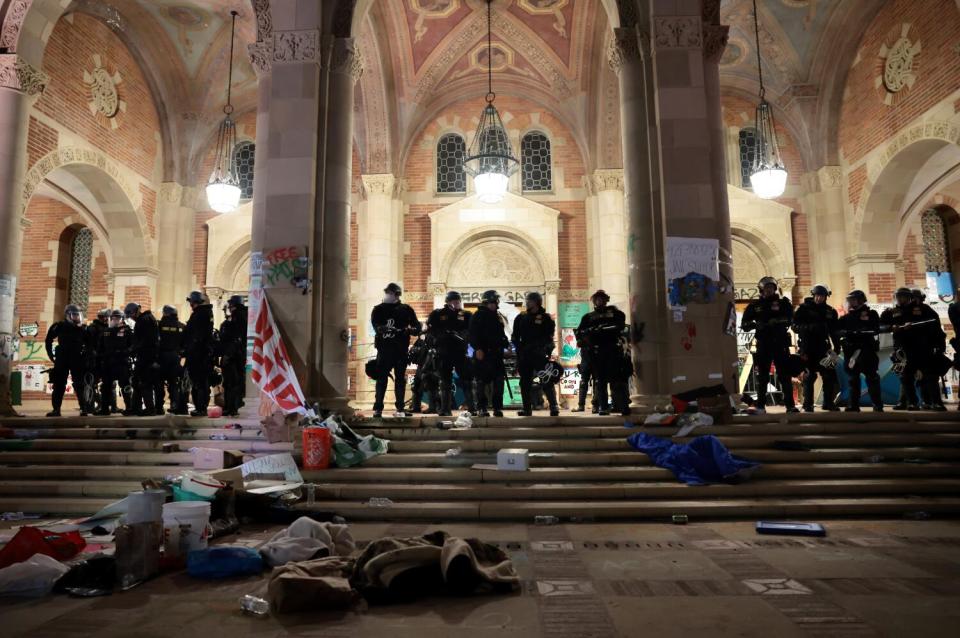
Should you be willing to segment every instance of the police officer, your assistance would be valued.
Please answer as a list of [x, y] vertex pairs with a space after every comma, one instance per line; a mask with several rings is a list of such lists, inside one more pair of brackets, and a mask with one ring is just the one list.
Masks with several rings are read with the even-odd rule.
[[201, 291], [192, 291], [186, 299], [192, 310], [184, 331], [184, 352], [194, 406], [191, 416], [206, 416], [210, 397], [209, 379], [212, 366], [213, 344], [213, 308]]
[[789, 347], [791, 342], [788, 332], [793, 316], [793, 307], [788, 299], [778, 295], [778, 282], [772, 277], [762, 277], [758, 284], [760, 298], [751, 302], [744, 311], [740, 329], [746, 332], [756, 331], [756, 349], [753, 355], [753, 361], [757, 374], [757, 413], [765, 413], [767, 387], [769, 380], [771, 363], [776, 366], [776, 372], [783, 391], [784, 402], [788, 412], [798, 412], [793, 399], [792, 380], [789, 370]]
[[[383, 301], [372, 309], [371, 322], [375, 331], [375, 339], [377, 375], [373, 410], [375, 418], [381, 418], [390, 372], [394, 378], [396, 416], [410, 416], [405, 407], [406, 371], [411, 335], [419, 335], [423, 328], [412, 307], [401, 302], [402, 289], [397, 283], [389, 283], [384, 290]], [[414, 397], [417, 402], [420, 397]]]
[[99, 347], [103, 333], [109, 328], [109, 319], [111, 311], [108, 307], [99, 311], [96, 318], [90, 322], [86, 328], [87, 336], [86, 359], [85, 368], [86, 389], [90, 398], [88, 405], [92, 413], [94, 411], [98, 386], [102, 376], [102, 364], [99, 354]]
[[581, 348], [585, 347], [590, 350], [589, 356], [593, 364], [593, 373], [595, 380], [595, 398], [599, 415], [608, 415], [610, 411], [608, 385], [612, 391], [613, 409], [627, 417], [630, 413], [626, 379], [622, 378], [623, 361], [624, 355], [620, 339], [626, 325], [626, 315], [615, 306], [609, 304], [610, 296], [602, 289], [597, 291], [590, 297], [595, 309], [584, 315], [577, 329], [578, 339], [581, 343]]
[[220, 339], [220, 366], [223, 377], [224, 393], [224, 416], [238, 416], [244, 394], [246, 357], [247, 325], [247, 308], [243, 305], [241, 296], [233, 295], [227, 300], [227, 317], [221, 324], [219, 331]]
[[409, 361], [417, 366], [411, 390], [411, 412], [415, 414], [422, 411], [422, 397], [425, 392], [429, 397], [426, 413], [435, 413], [439, 412], [440, 394], [440, 365], [438, 352], [434, 335], [428, 334], [420, 336], [410, 349]]
[[894, 409], [918, 410], [920, 406], [917, 399], [916, 382], [919, 377], [922, 397], [932, 410], [945, 410], [939, 397], [938, 376], [934, 370], [936, 358], [945, 348], [945, 336], [940, 326], [939, 316], [926, 304], [918, 304], [911, 290], [902, 286], [895, 291], [895, 306], [887, 309], [880, 315], [881, 331], [892, 331], [895, 347], [902, 358], [902, 366], [899, 374], [901, 382], [901, 397]]
[[[542, 298], [539, 292], [528, 292], [525, 298], [526, 310], [517, 316], [514, 321], [511, 339], [517, 354], [517, 360], [523, 408], [519, 416], [531, 416], [533, 407], [533, 378], [536, 373], [546, 368], [554, 348], [555, 322], [542, 306]], [[556, 379], [548, 376], [540, 385], [547, 400], [551, 416], [559, 416], [555, 386]]]
[[835, 402], [838, 384], [835, 366], [837, 361], [836, 350], [840, 347], [837, 333], [839, 318], [837, 311], [825, 302], [831, 293], [825, 285], [817, 284], [811, 289], [810, 296], [795, 310], [792, 327], [799, 337], [798, 349], [806, 368], [803, 384], [804, 395], [803, 410], [807, 412], [814, 412], [814, 385], [818, 374], [823, 380], [823, 399], [822, 408], [827, 411], [840, 411]]
[[[580, 349], [580, 364], [578, 364], [578, 370], [580, 374], [580, 381], [578, 391], [578, 406], [571, 411], [574, 412], [585, 412], [587, 395], [590, 387], [590, 383], [593, 378], [593, 366], [589, 348], [580, 343], [582, 339], [581, 335], [575, 333]], [[592, 400], [592, 411], [595, 415], [598, 411], [595, 395]]]
[[[46, 351], [49, 358], [54, 364], [50, 377], [53, 386], [52, 409], [46, 416], [51, 417], [61, 417], [61, 408], [66, 389], [68, 375], [72, 378], [75, 393], [79, 403], [81, 416], [86, 416], [89, 409], [86, 402], [84, 389], [85, 385], [84, 373], [85, 353], [85, 346], [87, 342], [87, 334], [82, 322], [81, 312], [78, 306], [71, 304], [65, 307], [64, 320], [54, 323], [48, 328], [45, 340]], [[57, 340], [57, 347], [54, 351], [53, 341]]]
[[149, 310], [143, 311], [140, 305], [131, 301], [125, 307], [124, 312], [127, 318], [134, 321], [134, 326], [131, 351], [134, 359], [133, 388], [133, 407], [125, 412], [125, 416], [150, 416], [157, 413], [154, 401], [155, 383], [159, 367], [158, 360], [159, 331], [158, 322]]
[[839, 319], [839, 335], [841, 342], [849, 384], [848, 412], [860, 412], [861, 383], [860, 376], [865, 378], [869, 395], [875, 412], [883, 412], [883, 408], [880, 378], [878, 373], [879, 363], [878, 353], [879, 349], [878, 335], [880, 328], [880, 318], [877, 312], [867, 305], [867, 297], [862, 290], [853, 290], [847, 295], [848, 313]]
[[132, 343], [132, 331], [124, 321], [124, 314], [120, 309], [111, 311], [108, 328], [101, 336], [98, 350], [102, 373], [100, 388], [100, 415], [106, 416], [116, 411], [116, 396], [115, 383], [119, 382], [125, 405], [125, 411], [131, 411], [134, 405], [132, 397], [131, 376], [129, 361]]
[[464, 392], [467, 409], [472, 413], [475, 409], [472, 381], [472, 375], [467, 362], [467, 342], [472, 317], [472, 313], [463, 309], [460, 292], [450, 291], [446, 295], [444, 307], [431, 311], [427, 321], [428, 334], [435, 338], [440, 359], [441, 409], [439, 415], [450, 416], [454, 396], [453, 373], [455, 369]]
[[490, 416], [486, 408], [492, 404], [495, 417], [503, 416], [502, 403], [505, 375], [504, 350], [510, 346], [506, 334], [506, 319], [499, 311], [499, 294], [494, 290], [486, 290], [481, 297], [481, 304], [469, 325], [469, 341], [473, 350], [473, 371], [477, 386], [477, 408], [479, 416]]
[[158, 413], [162, 412], [163, 408], [166, 388], [170, 401], [170, 411], [175, 414], [186, 414], [186, 399], [182, 393], [183, 370], [181, 364], [181, 359], [183, 355], [183, 339], [185, 324], [179, 321], [176, 308], [166, 304], [162, 310], [162, 316], [159, 322], [159, 345], [158, 360], [160, 367], [157, 377], [155, 389], [155, 399]]

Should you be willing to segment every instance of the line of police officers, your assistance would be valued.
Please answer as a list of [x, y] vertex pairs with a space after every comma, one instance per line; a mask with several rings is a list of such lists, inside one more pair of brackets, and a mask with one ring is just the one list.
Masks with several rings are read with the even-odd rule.
[[84, 325], [80, 309], [72, 304], [65, 307], [64, 320], [52, 324], [47, 331], [45, 342], [47, 355], [53, 363], [49, 379], [53, 387], [51, 417], [60, 416], [68, 375], [72, 380], [82, 416], [93, 413], [107, 415], [117, 412], [115, 387], [119, 384], [125, 405], [124, 416], [164, 415], [165, 394], [169, 395], [170, 411], [175, 414], [187, 414], [188, 395], [192, 395], [194, 409], [191, 416], [206, 416], [210, 398], [210, 386], [219, 384], [214, 367], [219, 366], [224, 390], [224, 416], [236, 416], [243, 403], [245, 376], [247, 311], [239, 294], [230, 297], [225, 308], [227, 317], [215, 331], [212, 305], [201, 291], [193, 291], [186, 299], [192, 309], [187, 324], [180, 322], [174, 306], [164, 305], [160, 321], [135, 302], [127, 303], [123, 311], [103, 309], [89, 325]]
[[[845, 370], [849, 380], [849, 397], [847, 411], [859, 412], [861, 395], [861, 374], [865, 380], [874, 411], [883, 412], [879, 371], [879, 334], [892, 332], [895, 350], [892, 358], [901, 383], [900, 397], [895, 409], [945, 411], [938, 382], [952, 363], [944, 355], [947, 340], [937, 313], [927, 304], [921, 291], [901, 287], [895, 291], [895, 305], [879, 314], [869, 307], [865, 293], [856, 289], [847, 296], [848, 312], [841, 317], [827, 302], [830, 292], [824, 285], [815, 285], [801, 305], [795, 311], [789, 299], [780, 296], [778, 282], [772, 277], [764, 277], [758, 284], [760, 298], [751, 302], [744, 311], [741, 327], [746, 332], [755, 331], [755, 348], [753, 360], [757, 373], [757, 412], [764, 412], [771, 364], [775, 367], [787, 412], [797, 412], [792, 391], [792, 378], [803, 375], [803, 410], [809, 412], [814, 411], [814, 383], [819, 375], [823, 380], [823, 410], [836, 411], [838, 350], [843, 352]], [[798, 355], [790, 355], [791, 338], [788, 332], [791, 328], [798, 336]], [[952, 304], [951, 318], [955, 311], [960, 321], [960, 306]]]
[[[551, 416], [560, 414], [555, 390], [563, 369], [550, 358], [554, 349], [555, 321], [544, 308], [542, 296], [537, 291], [526, 294], [524, 311], [515, 318], [509, 340], [507, 336], [507, 319], [499, 310], [500, 296], [494, 289], [484, 292], [476, 314], [464, 309], [460, 292], [447, 292], [444, 306], [433, 310], [427, 319], [425, 332], [414, 310], [400, 299], [402, 292], [399, 285], [392, 283], [385, 288], [383, 301], [372, 309], [371, 318], [375, 333], [376, 358], [366, 362], [366, 373], [376, 381], [374, 415], [381, 418], [389, 376], [394, 378], [396, 416], [407, 416], [420, 411], [422, 392], [430, 393], [429, 410], [447, 416], [455, 407], [453, 374], [457, 375], [467, 411], [480, 416], [503, 416], [503, 395], [507, 374], [506, 355], [515, 351], [522, 401], [520, 416], [531, 416], [536, 403], [534, 380], [546, 399]], [[631, 373], [628, 354], [624, 351], [625, 313], [608, 304], [610, 297], [600, 289], [592, 297], [594, 310], [583, 317], [576, 333], [584, 359], [590, 359], [589, 370], [595, 384], [596, 413], [609, 414], [607, 386], [612, 387], [614, 409], [624, 415], [630, 413], [627, 383]], [[411, 360], [419, 366], [412, 387], [412, 410], [405, 409], [406, 367]], [[582, 411], [586, 393], [582, 389], [580, 407]], [[410, 338], [419, 337], [411, 350]]]

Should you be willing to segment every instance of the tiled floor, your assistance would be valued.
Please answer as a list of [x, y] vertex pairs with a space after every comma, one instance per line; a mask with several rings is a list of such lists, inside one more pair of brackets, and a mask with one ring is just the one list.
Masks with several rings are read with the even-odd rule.
[[[960, 615], [960, 521], [829, 521], [827, 539], [756, 536], [751, 523], [709, 523], [680, 526], [654, 524], [494, 525], [355, 524], [351, 530], [361, 542], [386, 535], [416, 535], [439, 528], [456, 535], [475, 536], [503, 547], [512, 557], [524, 584], [516, 595], [463, 598], [430, 598], [417, 603], [374, 608], [342, 614], [308, 614], [263, 618], [246, 616], [237, 608], [240, 595], [257, 591], [262, 578], [233, 580], [214, 584], [193, 580], [183, 573], [166, 575], [130, 591], [92, 600], [52, 597], [39, 601], [1, 601], [4, 637], [91, 636], [106, 638], [290, 636], [424, 638], [443, 635], [461, 638], [504, 636], [543, 637], [724, 636], [788, 637], [793, 636], [956, 636]], [[230, 540], [254, 545], [272, 530], [247, 530]]]

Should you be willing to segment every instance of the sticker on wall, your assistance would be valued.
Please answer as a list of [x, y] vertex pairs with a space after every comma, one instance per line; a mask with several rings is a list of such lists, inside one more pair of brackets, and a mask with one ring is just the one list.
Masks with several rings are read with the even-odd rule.
[[22, 337], [34, 337], [38, 335], [39, 331], [39, 324], [40, 323], [36, 322], [25, 324], [21, 322], [19, 329], [19, 335]]
[[670, 306], [676, 307], [692, 303], [710, 303], [716, 298], [719, 288], [719, 241], [715, 239], [676, 237], [668, 237], [665, 266]]

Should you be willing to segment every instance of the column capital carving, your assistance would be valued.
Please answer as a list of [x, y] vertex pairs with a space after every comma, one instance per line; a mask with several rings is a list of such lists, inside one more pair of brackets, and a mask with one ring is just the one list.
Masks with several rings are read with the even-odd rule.
[[546, 280], [545, 283], [545, 293], [548, 295], [557, 295], [560, 290], [560, 280]]
[[384, 195], [392, 198], [398, 181], [393, 174], [369, 174], [361, 176], [365, 193], [368, 195]]
[[623, 169], [597, 169], [590, 177], [592, 188], [596, 193], [613, 190], [624, 192], [624, 173]]
[[659, 16], [654, 18], [654, 42], [657, 49], [689, 49], [701, 47], [703, 42], [700, 16]]
[[184, 190], [183, 186], [175, 182], [163, 182], [160, 186], [158, 198], [161, 203], [167, 203], [180, 205], [183, 200]]
[[1, 54], [0, 59], [0, 87], [9, 88], [20, 91], [27, 95], [32, 96], [41, 94], [49, 80], [47, 75], [23, 60], [17, 54]]
[[428, 285], [430, 292], [432, 296], [441, 296], [446, 294], [447, 289], [445, 283], [441, 282], [430, 282]]
[[335, 38], [333, 42], [330, 60], [330, 72], [347, 74], [351, 76], [354, 82], [358, 81], [362, 75], [363, 71], [362, 55], [356, 46], [356, 42], [354, 38]]
[[272, 41], [262, 41], [248, 45], [248, 55], [255, 72], [258, 77], [270, 72], [273, 59], [273, 50]]
[[312, 63], [320, 64], [320, 39], [319, 30], [314, 29], [306, 30], [280, 31], [273, 33], [273, 54], [272, 59], [274, 64], [295, 63]]
[[703, 26], [703, 55], [706, 60], [712, 62], [719, 62], [720, 59], [727, 45], [729, 37], [729, 25], [720, 25], [708, 24]]
[[271, 0], [253, 0], [253, 8], [256, 16], [257, 26], [257, 42], [272, 42], [273, 36], [273, 28], [271, 8]]
[[607, 51], [608, 64], [615, 74], [619, 75], [624, 66], [628, 63], [641, 60], [646, 47], [642, 47], [640, 41], [641, 37], [635, 28], [615, 28], [613, 37], [610, 42]]
[[843, 183], [843, 169], [839, 166], [825, 166], [818, 169], [816, 173], [819, 179], [820, 190], [838, 189], [842, 187]]

